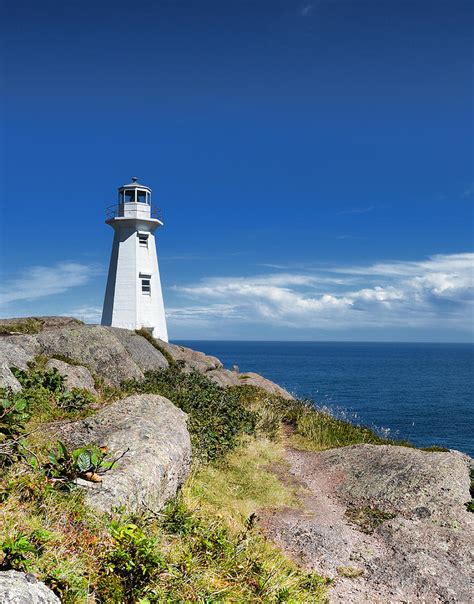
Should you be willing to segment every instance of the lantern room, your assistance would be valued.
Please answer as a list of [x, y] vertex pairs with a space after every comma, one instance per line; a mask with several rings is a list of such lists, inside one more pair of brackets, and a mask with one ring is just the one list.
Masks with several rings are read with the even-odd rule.
[[123, 186], [118, 189], [119, 199], [119, 205], [131, 203], [141, 203], [151, 205], [151, 189], [148, 187], [139, 183], [137, 177], [132, 177], [132, 183]]

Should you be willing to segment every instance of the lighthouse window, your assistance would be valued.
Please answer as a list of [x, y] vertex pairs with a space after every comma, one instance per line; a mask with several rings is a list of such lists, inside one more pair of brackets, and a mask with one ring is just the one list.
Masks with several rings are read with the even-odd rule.
[[131, 203], [135, 202], [135, 190], [126, 190], [125, 193], [125, 202], [127, 203]]
[[149, 278], [142, 278], [141, 281], [142, 289], [142, 293], [144, 294], [151, 295], [151, 279]]
[[146, 234], [138, 234], [139, 243], [140, 247], [144, 247], [147, 248], [148, 246], [148, 235]]
[[146, 203], [147, 201], [146, 196], [146, 192], [144, 191], [137, 191], [138, 201], [138, 202], [142, 203]]

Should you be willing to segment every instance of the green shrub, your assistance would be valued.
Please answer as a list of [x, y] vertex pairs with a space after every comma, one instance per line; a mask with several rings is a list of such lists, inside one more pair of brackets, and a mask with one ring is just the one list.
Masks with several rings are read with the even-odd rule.
[[0, 570], [4, 571], [8, 570], [29, 571], [32, 565], [32, 556], [29, 554], [41, 555], [44, 545], [50, 537], [49, 532], [42, 530], [36, 530], [27, 535], [20, 532], [15, 532], [11, 535], [7, 535], [0, 543], [0, 550], [3, 554], [3, 559], [0, 563]]
[[13, 393], [7, 390], [0, 399], [0, 467], [9, 465], [18, 460], [21, 455], [21, 449], [23, 444], [22, 437], [26, 429], [26, 423], [30, 417], [28, 406], [28, 401], [23, 397], [21, 393]]
[[111, 521], [110, 532], [113, 542], [113, 546], [106, 556], [105, 567], [105, 575], [113, 575], [114, 579], [113, 583], [113, 601], [137, 602], [139, 597], [143, 597], [151, 587], [152, 581], [158, 571], [165, 566], [155, 538], [146, 535], [142, 528], [132, 523], [122, 523], [118, 521]]
[[64, 377], [54, 368], [48, 370], [44, 369], [46, 358], [36, 357], [34, 363], [27, 371], [12, 367], [12, 372], [19, 381], [23, 388], [22, 395], [27, 401], [32, 414], [37, 421], [48, 421], [61, 418], [70, 414], [74, 415], [86, 411], [97, 399], [86, 389], [74, 388], [69, 391], [65, 390]]
[[63, 391], [64, 387], [64, 377], [54, 368], [47, 370], [43, 370], [31, 369], [26, 371], [13, 367], [10, 369], [14, 375], [19, 381], [23, 388], [28, 389], [43, 388], [53, 393], [59, 393]]
[[326, 410], [322, 410], [309, 400], [286, 399], [277, 395], [270, 394], [255, 386], [249, 385], [235, 386], [230, 389], [236, 393], [244, 404], [257, 412], [258, 416], [257, 430], [263, 433], [270, 438], [274, 438], [280, 434], [280, 428], [282, 424], [288, 426], [293, 434], [293, 445], [303, 449], [320, 450], [363, 443], [376, 444], [395, 444], [401, 446], [413, 446], [405, 441], [397, 441], [381, 437], [374, 430], [335, 417]]
[[188, 414], [188, 426], [190, 430], [194, 451], [198, 458], [205, 461], [210, 461], [221, 457], [236, 446], [241, 435], [254, 433], [258, 415], [245, 406], [236, 392], [230, 389], [222, 388], [204, 375], [195, 372], [185, 373], [176, 365], [165, 370], [146, 372], [144, 381], [131, 380], [122, 384], [122, 388], [130, 392], [159, 394], [168, 398], [177, 406]]
[[62, 393], [57, 402], [57, 406], [67, 412], [79, 412], [83, 411], [89, 407], [95, 402], [95, 397], [87, 390], [79, 388], [74, 388], [69, 391]]

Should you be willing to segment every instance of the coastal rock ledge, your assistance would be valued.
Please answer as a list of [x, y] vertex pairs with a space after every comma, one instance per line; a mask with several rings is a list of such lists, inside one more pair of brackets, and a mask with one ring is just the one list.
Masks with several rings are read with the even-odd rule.
[[335, 580], [329, 591], [329, 601], [336, 603], [414, 603], [439, 604], [472, 602], [472, 553], [474, 542], [474, 515], [466, 509], [465, 503], [470, 500], [470, 458], [458, 452], [429, 452], [407, 447], [384, 445], [356, 445], [315, 453], [288, 448], [286, 454], [292, 480], [302, 487], [301, 509], [284, 508], [262, 511], [260, 521], [268, 537], [275, 541], [300, 564]]

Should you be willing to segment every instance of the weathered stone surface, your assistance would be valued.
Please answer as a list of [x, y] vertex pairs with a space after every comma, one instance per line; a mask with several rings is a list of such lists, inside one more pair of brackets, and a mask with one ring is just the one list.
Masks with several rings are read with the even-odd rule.
[[[469, 499], [469, 457], [456, 452], [425, 452], [410, 448], [391, 446], [359, 445], [317, 453], [288, 450], [287, 457], [293, 478], [300, 482], [305, 490], [302, 509], [278, 509], [262, 513], [262, 525], [267, 533], [291, 555], [307, 567], [335, 579], [330, 595], [330, 602], [382, 602], [470, 602], [470, 574], [474, 529], [474, 516], [466, 510], [465, 504]], [[354, 522], [354, 513], [366, 515], [370, 522], [381, 512], [393, 515], [375, 523], [372, 533], [363, 532], [360, 525]], [[344, 571], [360, 573], [356, 578], [343, 577]]]
[[133, 331], [118, 328], [106, 327], [121, 343], [134, 361], [143, 372], [150, 370], [163, 369], [168, 367], [168, 362], [160, 351], [158, 350], [147, 340]]
[[137, 364], [131, 357], [123, 345], [108, 328], [100, 326], [91, 326], [85, 325], [83, 326], [62, 328], [40, 333], [36, 337], [41, 349], [42, 354], [51, 357], [58, 355], [71, 359], [86, 366], [94, 373], [101, 377], [108, 383], [118, 386], [123, 380], [132, 378], [143, 379], [143, 372]]
[[46, 364], [46, 369], [56, 369], [64, 378], [64, 386], [67, 391], [77, 388], [86, 389], [96, 396], [97, 392], [95, 386], [94, 380], [89, 370], [85, 367], [81, 366], [71, 365], [63, 361], [56, 359], [50, 359]]
[[205, 373], [214, 369], [221, 368], [222, 364], [220, 360], [215, 357], [188, 348], [165, 342], [159, 340], [159, 345], [163, 347], [176, 361], [184, 361], [186, 369], [193, 369], [201, 373]]
[[0, 572], [0, 604], [60, 604], [60, 600], [48, 587], [38, 580], [31, 574], [12, 570]]
[[11, 371], [8, 366], [4, 361], [0, 361], [0, 388], [10, 389], [15, 392], [21, 390], [21, 385]]
[[147, 395], [132, 395], [103, 409], [95, 415], [82, 421], [52, 425], [51, 428], [57, 436], [74, 447], [92, 443], [102, 446], [107, 446], [114, 457], [128, 451], [104, 477], [102, 483], [80, 482], [87, 492], [86, 497], [90, 504], [100, 510], [110, 510], [113, 506], [124, 505], [134, 510], [144, 502], [156, 508], [162, 507], [167, 500], [173, 496], [189, 474], [191, 462], [191, 445], [186, 423], [186, 415], [163, 396]]
[[40, 348], [35, 335], [13, 335], [9, 336], [0, 336], [0, 361], [5, 363], [9, 367], [16, 367], [24, 370], [28, 368], [28, 363], [34, 359], [34, 357], [40, 353]]
[[256, 386], [272, 394], [278, 395], [291, 400], [293, 396], [281, 387], [260, 375], [252, 372], [244, 373], [239, 373], [235, 371], [231, 371], [221, 368], [210, 371], [205, 375], [222, 386], [234, 386], [251, 385]]
[[145, 370], [162, 368], [167, 366], [167, 362], [163, 355], [146, 340], [132, 331], [94, 325], [81, 325], [42, 332], [36, 336], [42, 354], [51, 357], [58, 355], [68, 358], [87, 367], [95, 374], [103, 378], [106, 382], [117, 386], [126, 379], [143, 379]]

